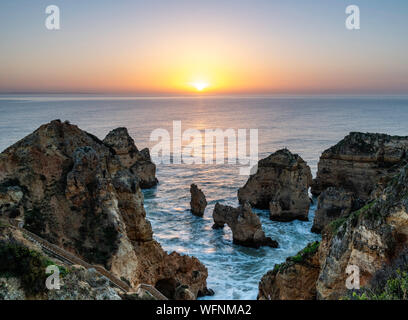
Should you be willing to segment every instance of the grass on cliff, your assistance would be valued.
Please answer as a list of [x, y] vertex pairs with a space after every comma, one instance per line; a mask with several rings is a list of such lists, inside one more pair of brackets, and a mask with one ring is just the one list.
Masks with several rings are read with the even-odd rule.
[[351, 297], [346, 297], [346, 299], [351, 300], [408, 300], [408, 272], [397, 269], [394, 276], [390, 277], [386, 282], [385, 286], [382, 290], [361, 289], [362, 293], [354, 292], [352, 293]]
[[[45, 271], [48, 265], [55, 265], [55, 263], [36, 251], [30, 249], [20, 244], [7, 241], [0, 241], [0, 277], [8, 278], [11, 277], [15, 277], [20, 279], [22, 287], [27, 294], [33, 295], [41, 293], [46, 291], [45, 282], [48, 276]], [[67, 269], [61, 266], [58, 266], [60, 270], [60, 274], [63, 278], [68, 273]]]
[[358, 210], [353, 212], [348, 216], [337, 219], [331, 222], [328, 226], [328, 228], [332, 234], [336, 234], [339, 230], [347, 221], [356, 220], [363, 214], [366, 214], [372, 208], [375, 203], [375, 201], [374, 201], [367, 204], [363, 207]]
[[286, 268], [295, 263], [301, 263], [303, 262], [312, 255], [316, 253], [318, 251], [320, 244], [320, 242], [316, 241], [317, 242], [310, 243], [303, 249], [296, 254], [295, 256], [289, 257], [288, 257], [284, 263], [275, 265], [273, 271], [275, 273], [285, 270]]

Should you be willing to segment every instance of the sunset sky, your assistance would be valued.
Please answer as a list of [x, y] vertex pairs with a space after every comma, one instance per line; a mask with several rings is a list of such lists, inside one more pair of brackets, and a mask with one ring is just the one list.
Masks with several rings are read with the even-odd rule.
[[[175, 94], [196, 92], [221, 93], [344, 93], [408, 94], [408, 0], [355, 0], [351, 1], [333, 0], [243, 0], [171, 0], [115, 1], [1, 0], [0, 8], [0, 92], [78, 92]], [[361, 31], [350, 31], [345, 28], [345, 7], [350, 4], [360, 5], [361, 14]], [[59, 5], [61, 12], [61, 31], [50, 31], [45, 28], [45, 8], [51, 4]]]

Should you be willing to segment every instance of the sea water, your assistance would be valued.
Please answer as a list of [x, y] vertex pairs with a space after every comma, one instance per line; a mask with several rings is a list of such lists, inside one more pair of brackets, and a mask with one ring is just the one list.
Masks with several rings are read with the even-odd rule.
[[[67, 120], [102, 139], [111, 130], [117, 127], [127, 127], [138, 148], [151, 147], [158, 143], [149, 139], [153, 130], [163, 128], [172, 133], [173, 121], [181, 121], [182, 130], [193, 128], [203, 132], [207, 129], [258, 129], [259, 141], [259, 158], [265, 157], [277, 150], [285, 147], [301, 156], [310, 166], [315, 176], [319, 155], [326, 149], [336, 143], [351, 131], [378, 132], [396, 135], [408, 135], [408, 97], [374, 96], [245, 96], [158, 97], [67, 95], [27, 95], [11, 96], [2, 95], [0, 99], [0, 147], [1, 151], [33, 131], [41, 125], [55, 119]], [[311, 206], [308, 222], [295, 221], [284, 223], [270, 221], [267, 211], [255, 210], [259, 216], [266, 234], [279, 242], [279, 249], [268, 248], [252, 249], [232, 244], [232, 234], [228, 227], [223, 230], [212, 230], [212, 211], [216, 202], [233, 206], [238, 206], [237, 189], [244, 185], [248, 177], [239, 175], [239, 165], [223, 164], [211, 165], [157, 164], [158, 187], [144, 191], [147, 218], [151, 221], [155, 237], [166, 251], [196, 256], [208, 269], [208, 287], [215, 291], [215, 295], [204, 299], [256, 299], [260, 278], [269, 270], [303, 248], [308, 243], [320, 239], [320, 236], [310, 232], [316, 205]], [[191, 183], [196, 183], [206, 194], [208, 204], [204, 218], [194, 217], [189, 210], [190, 195], [189, 188]]]

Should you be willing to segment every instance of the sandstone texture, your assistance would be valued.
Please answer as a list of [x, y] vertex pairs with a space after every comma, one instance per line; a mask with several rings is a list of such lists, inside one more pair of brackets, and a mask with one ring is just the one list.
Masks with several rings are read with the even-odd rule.
[[336, 219], [342, 218], [348, 216], [352, 212], [354, 205], [354, 200], [352, 192], [348, 192], [341, 188], [337, 189], [333, 187], [330, 187], [323, 191], [320, 195], [318, 199], [318, 206], [316, 211], [312, 228], [312, 232], [320, 233], [323, 229], [326, 226]]
[[312, 177], [310, 168], [300, 156], [292, 153], [288, 149], [283, 149], [278, 151], [266, 158], [259, 161], [257, 172], [249, 178], [245, 186], [238, 190], [238, 197], [241, 204], [247, 201], [255, 208], [266, 209], [270, 209], [270, 219], [278, 221], [291, 221], [297, 219], [307, 221], [310, 202], [308, 190], [312, 182]]
[[[41, 127], [0, 154], [0, 215], [24, 219], [24, 228], [81, 258], [91, 264], [103, 266], [119, 279], [125, 279], [134, 289], [140, 282], [155, 286], [161, 281], [174, 282], [175, 286], [187, 286], [189, 291], [196, 297], [207, 292], [206, 284], [207, 270], [195, 257], [182, 256], [176, 253], [166, 254], [152, 236], [152, 230], [144, 209], [141, 186], [147, 186], [155, 182], [154, 167], [145, 151], [138, 152], [125, 128], [120, 128], [109, 133], [103, 141], [71, 124], [55, 120]], [[137, 168], [148, 168], [141, 171]], [[142, 171], [148, 175], [140, 175]]]
[[151, 160], [149, 149], [146, 148], [140, 151], [138, 149], [135, 145], [134, 141], [130, 136], [127, 129], [123, 127], [111, 130], [103, 141], [105, 145], [111, 148], [118, 157], [122, 165], [139, 178], [139, 183], [141, 188], [150, 188], [156, 185], [158, 181], [155, 175], [156, 173], [156, 166]]
[[[346, 272], [348, 266], [355, 266], [359, 268], [360, 280], [360, 287], [370, 289], [373, 276], [388, 266], [394, 265], [395, 260], [401, 256], [401, 252], [405, 252], [408, 244], [408, 166], [404, 166], [390, 181], [383, 191], [380, 197], [370, 202], [360, 209], [346, 216], [333, 221], [323, 229], [321, 242], [317, 253], [318, 261], [318, 276], [315, 281], [311, 281], [309, 272], [302, 272], [297, 274], [297, 278], [300, 283], [307, 284], [302, 286], [302, 291], [315, 292], [316, 299], [331, 300], [342, 299], [350, 294], [346, 286], [346, 280], [348, 276]], [[285, 273], [285, 281], [278, 278], [280, 272], [270, 272], [260, 283], [260, 298], [289, 297], [296, 297], [300, 291], [295, 285], [292, 290], [288, 284], [285, 288], [291, 292], [282, 293], [282, 288], [290, 275]], [[314, 298], [311, 295], [305, 299]]]
[[196, 186], [198, 185], [192, 184], [190, 188], [191, 198], [190, 207], [191, 205], [191, 211], [194, 215], [202, 217], [204, 214], [205, 209], [207, 205], [206, 197], [205, 196], [201, 189], [200, 189]]
[[336, 216], [344, 216], [362, 207], [370, 201], [379, 197], [392, 176], [406, 163], [408, 146], [408, 137], [402, 137], [379, 134], [352, 132], [337, 144], [323, 152], [319, 160], [317, 176], [313, 182], [311, 190], [314, 195], [318, 196], [318, 206], [312, 231], [319, 232]]
[[356, 198], [359, 198], [364, 201], [369, 199], [376, 186], [384, 176], [395, 173], [400, 166], [401, 162], [405, 159], [408, 148], [408, 137], [392, 136], [384, 134], [352, 132], [337, 144], [323, 152], [319, 160], [317, 176], [312, 185], [312, 193], [318, 195], [329, 187], [340, 187], [355, 194]]
[[226, 223], [231, 228], [233, 236], [233, 242], [239, 245], [257, 248], [264, 246], [269, 246], [274, 248], [278, 248], [278, 243], [269, 237], [266, 237], [259, 218], [256, 214], [252, 212], [251, 206], [247, 202], [237, 208], [222, 205], [218, 203], [215, 206], [213, 213], [214, 224], [212, 228], [216, 229], [223, 228]]
[[316, 289], [315, 284], [319, 274], [320, 268], [318, 256], [318, 252], [319, 242], [309, 244], [309, 245], [295, 256], [287, 259], [286, 262], [275, 266], [275, 268], [263, 276], [259, 284], [258, 300], [314, 300], [316, 297]]

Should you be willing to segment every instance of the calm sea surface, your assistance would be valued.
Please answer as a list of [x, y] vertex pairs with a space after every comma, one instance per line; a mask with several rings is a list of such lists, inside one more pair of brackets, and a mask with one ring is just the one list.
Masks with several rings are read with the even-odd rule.
[[[0, 151], [27, 135], [42, 124], [54, 119], [67, 120], [102, 139], [111, 130], [120, 126], [127, 126], [139, 149], [155, 146], [156, 142], [150, 140], [150, 133], [157, 128], [167, 129], [172, 135], [173, 120], [181, 120], [183, 130], [191, 128], [200, 130], [211, 129], [259, 129], [259, 157], [264, 157], [285, 146], [305, 159], [315, 174], [319, 157], [323, 151], [341, 139], [351, 131], [378, 132], [399, 135], [408, 135], [408, 97], [180, 97], [141, 98], [127, 97], [49, 95], [45, 96], [0, 96]], [[260, 217], [266, 234], [279, 242], [281, 248], [275, 249], [267, 248], [251, 249], [233, 245], [231, 232], [227, 227], [223, 230], [212, 230], [212, 211], [216, 202], [237, 206], [237, 189], [245, 183], [247, 177], [240, 176], [237, 165], [159, 165], [156, 172], [160, 183], [156, 188], [144, 191], [146, 212], [153, 226], [155, 237], [168, 252], [175, 250], [181, 253], [196, 256], [207, 266], [209, 272], [208, 286], [216, 291], [214, 299], [256, 299], [258, 283], [263, 274], [301, 249], [309, 242], [319, 240], [319, 236], [310, 233], [315, 206], [310, 209], [310, 222], [279, 223], [270, 221], [266, 211], [256, 211]], [[193, 217], [189, 211], [189, 185], [196, 182], [205, 193], [209, 203], [204, 218]]]

